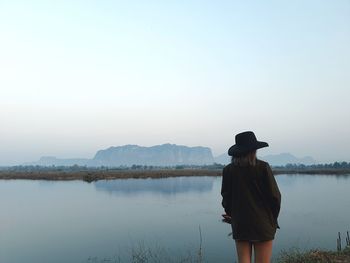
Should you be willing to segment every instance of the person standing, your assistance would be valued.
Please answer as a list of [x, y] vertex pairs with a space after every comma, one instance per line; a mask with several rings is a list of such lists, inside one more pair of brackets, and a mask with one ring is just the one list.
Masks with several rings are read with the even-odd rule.
[[235, 137], [235, 144], [229, 148], [228, 153], [232, 158], [231, 163], [224, 167], [222, 175], [222, 186], [221, 190], [222, 200], [222, 205], [225, 212], [222, 216], [231, 223], [232, 231], [232, 236], [235, 241], [236, 249], [239, 263], [250, 263], [252, 258], [252, 250], [254, 250], [255, 263], [267, 263], [271, 261], [273, 242], [277, 227], [279, 229], [278, 218], [281, 202], [281, 194], [269, 164], [256, 158], [256, 150], [268, 146], [269, 143], [258, 141], [254, 133], [250, 131], [238, 133]]

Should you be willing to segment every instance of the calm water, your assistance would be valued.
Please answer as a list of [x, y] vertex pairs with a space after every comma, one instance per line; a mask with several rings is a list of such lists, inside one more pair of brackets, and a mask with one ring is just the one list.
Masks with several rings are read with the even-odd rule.
[[[191, 251], [195, 253], [199, 245], [199, 225], [201, 229], [205, 262], [234, 262], [235, 255], [233, 239], [229, 236], [230, 226], [221, 222], [220, 216], [222, 212], [220, 192], [222, 178], [204, 177], [182, 177], [162, 179], [131, 179], [95, 182], [90, 184], [78, 181], [58, 182], [16, 180], [0, 181], [0, 262], [12, 263], [25, 262], [45, 263], [50, 262], [88, 262], [88, 257], [111, 258], [118, 254], [123, 258], [129, 258], [131, 249], [143, 243], [148, 247], [153, 248], [161, 247], [166, 249], [166, 253], [178, 257]], [[279, 221], [281, 227], [276, 236], [274, 250], [275, 255], [282, 249], [293, 247], [308, 248], [315, 247], [335, 249], [338, 230], [344, 233], [350, 229], [350, 177], [294, 175], [294, 176], [280, 175], [276, 177], [282, 193], [282, 208]]]

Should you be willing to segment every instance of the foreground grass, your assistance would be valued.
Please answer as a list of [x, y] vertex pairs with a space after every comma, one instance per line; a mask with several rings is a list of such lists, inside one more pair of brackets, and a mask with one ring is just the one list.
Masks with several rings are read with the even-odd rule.
[[298, 249], [291, 249], [287, 251], [282, 251], [276, 261], [276, 262], [281, 263], [339, 263], [350, 262], [350, 247], [348, 247], [343, 250], [339, 252], [322, 250], [315, 249], [302, 252]]
[[186, 254], [174, 256], [170, 256], [171, 254], [168, 250], [163, 247], [159, 246], [154, 247], [150, 248], [143, 243], [139, 243], [138, 245], [132, 248], [128, 252], [129, 255], [123, 260], [119, 255], [117, 255], [111, 258], [106, 258], [90, 257], [87, 259], [87, 263], [122, 263], [126, 262], [131, 263], [184, 263], [200, 263], [204, 262], [201, 247], [196, 251], [188, 250]]
[[[112, 258], [89, 258], [86, 263], [100, 263], [104, 262], [117, 263], [127, 262], [136, 263], [161, 263], [165, 262], [170, 263], [198, 263], [207, 262], [200, 249], [194, 252], [188, 251], [187, 255], [170, 256], [167, 250], [161, 247], [153, 248], [148, 248], [142, 244], [130, 250], [130, 257], [126, 260], [122, 260], [120, 257], [116, 256]], [[341, 263], [350, 262], [350, 247], [348, 247], [339, 252], [316, 249], [306, 251], [302, 251], [296, 248], [283, 251], [272, 261], [275, 263]]]

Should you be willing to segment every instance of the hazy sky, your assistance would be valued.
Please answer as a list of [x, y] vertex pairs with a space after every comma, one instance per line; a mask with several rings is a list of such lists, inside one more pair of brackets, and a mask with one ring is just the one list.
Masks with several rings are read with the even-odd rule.
[[262, 155], [273, 153], [290, 152], [297, 156], [311, 155], [318, 161], [350, 160], [350, 1], [324, 0], [304, 1], [194, 1], [190, 0], [158, 1], [84, 1], [36, 1], [0, 0], [0, 165], [33, 161], [44, 155], [63, 157], [92, 157], [97, 150], [114, 145], [135, 144], [149, 146], [168, 142], [193, 146], [201, 145], [211, 147], [215, 156], [224, 152], [234, 143], [234, 134], [246, 130], [254, 130], [258, 139], [269, 142], [270, 147], [260, 151]]

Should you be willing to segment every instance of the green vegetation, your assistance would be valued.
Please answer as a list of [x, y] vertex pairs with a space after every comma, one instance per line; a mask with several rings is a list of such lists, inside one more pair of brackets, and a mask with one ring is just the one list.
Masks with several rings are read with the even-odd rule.
[[323, 164], [304, 165], [302, 164], [288, 164], [283, 168], [292, 169], [314, 169], [350, 169], [350, 162], [333, 162], [335, 163]]
[[[83, 180], [89, 182], [100, 180], [131, 178], [160, 178], [186, 176], [221, 176], [224, 165], [215, 163], [211, 165], [183, 165], [163, 167], [159, 166], [133, 165], [129, 167], [125, 166], [113, 167], [99, 166], [101, 167], [91, 167], [74, 165], [70, 166], [22, 166], [0, 167], [0, 179], [22, 179], [45, 180]], [[300, 164], [289, 164], [285, 166], [280, 166], [272, 167], [274, 174], [315, 174], [338, 175], [342, 175], [346, 176], [350, 175], [350, 163], [344, 162], [336, 162], [331, 164], [304, 165]]]
[[0, 179], [19, 179], [42, 180], [83, 180], [89, 182], [100, 180], [122, 179], [133, 178], [164, 178], [169, 177], [192, 176], [217, 176], [221, 175], [221, 170], [207, 169], [172, 169], [150, 170], [134, 170], [130, 169], [126, 170], [108, 169], [85, 169], [72, 171], [68, 170], [48, 170], [33, 170], [29, 171], [23, 170], [19, 171], [15, 170], [4, 170], [0, 171]]
[[[280, 252], [278, 256], [272, 261], [276, 263], [343, 263], [350, 262], [350, 243], [349, 230], [346, 233], [346, 246], [342, 251], [341, 246], [341, 237], [340, 232], [338, 233], [337, 246], [337, 252], [328, 250], [314, 249], [303, 251], [297, 248], [294, 248]], [[145, 246], [143, 242], [130, 250], [130, 256], [127, 262], [138, 263], [157, 263], [166, 262], [173, 263], [171, 262], [188, 263], [199, 263], [206, 262], [205, 257], [203, 258], [201, 229], [199, 225], [199, 234], [200, 236], [198, 249], [193, 254], [190, 250], [186, 256], [171, 257], [166, 249], [158, 246], [152, 249]], [[123, 262], [119, 256], [115, 256], [114, 258], [106, 258], [102, 259], [90, 257], [87, 262], [90, 263], [96, 263], [109, 262], [118, 263]]]
[[[123, 260], [118, 255], [111, 258], [105, 258], [91, 257], [87, 259], [87, 263], [100, 263], [104, 262], [119, 263], [125, 262], [140, 263], [160, 263], [164, 262], [173, 263], [196, 263], [207, 262], [203, 256], [197, 251], [191, 253], [190, 251], [185, 255], [180, 255], [175, 257], [169, 255], [170, 253], [165, 249], [161, 247], [152, 248], [146, 247], [143, 243], [130, 250], [130, 255], [127, 260]], [[339, 252], [315, 249], [306, 251], [303, 252], [296, 248], [281, 252], [273, 261], [275, 263], [346, 263], [350, 262], [350, 247], [348, 247]]]
[[279, 256], [276, 261], [278, 263], [333, 263], [337, 262], [341, 263], [346, 262], [350, 262], [350, 247], [347, 247], [343, 250], [338, 252], [315, 249], [302, 252], [298, 249], [289, 249], [291, 250], [281, 252]]
[[199, 263], [204, 262], [201, 256], [197, 253], [193, 253], [190, 251], [185, 255], [179, 255], [175, 258], [172, 256], [170, 256], [170, 252], [166, 249], [161, 247], [149, 248], [142, 243], [137, 246], [129, 250], [130, 254], [125, 261], [119, 256], [114, 256], [111, 258], [107, 258], [89, 257], [86, 262], [89, 263], [121, 263], [125, 262], [132, 263], [165, 263], [163, 262], [172, 263]]
[[210, 165], [187, 165], [165, 166], [156, 166], [142, 165], [122, 166], [113, 167], [103, 166], [94, 167], [86, 166], [72, 165], [74, 166], [56, 166], [54, 165], [50, 166], [28, 165], [20, 165], [16, 166], [0, 167], [0, 171], [15, 172], [67, 172], [88, 171], [92, 172], [103, 171], [136, 171], [167, 170], [214, 170], [223, 169], [225, 165], [215, 163]]
[[[158, 170], [219, 170], [223, 169], [225, 165], [221, 164], [215, 163], [210, 165], [187, 165], [165, 166], [139, 165], [126, 166], [110, 167], [104, 166], [94, 167], [74, 165], [72, 166], [56, 166], [54, 165], [50, 166], [28, 165], [20, 165], [16, 166], [0, 167], [0, 171], [15, 172], [66, 172], [89, 171], [93, 172], [96, 171], [130, 171], [141, 170], [143, 171]], [[333, 162], [335, 163], [323, 164], [315, 164], [311, 165], [297, 164], [288, 164], [284, 166], [273, 166], [273, 171], [318, 171], [323, 170], [325, 171], [346, 170], [350, 171], [350, 162]]]
[[350, 174], [350, 162], [333, 162], [335, 163], [323, 164], [306, 165], [302, 164], [288, 164], [284, 166], [275, 166], [274, 165], [273, 170], [275, 174], [282, 174], [280, 173], [289, 174], [295, 173], [312, 174]]

